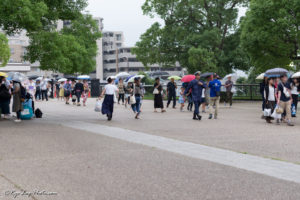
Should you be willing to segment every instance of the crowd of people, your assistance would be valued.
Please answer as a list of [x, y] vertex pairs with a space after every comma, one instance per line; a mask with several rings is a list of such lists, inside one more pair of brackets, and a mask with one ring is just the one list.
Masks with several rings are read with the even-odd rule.
[[262, 106], [263, 116], [262, 114], [262, 119], [265, 119], [267, 123], [272, 123], [272, 120], [276, 120], [276, 124], [280, 124], [281, 122], [285, 123], [289, 126], [295, 126], [292, 122], [292, 117], [296, 117], [298, 101], [300, 88], [300, 83], [299, 79], [295, 78], [290, 78], [290, 80], [286, 74], [280, 76], [280, 78], [273, 77], [269, 77], [265, 76], [263, 81], [260, 85], [260, 91], [263, 99]]
[[[84, 107], [86, 105], [90, 90], [87, 80], [70, 80], [56, 81], [44, 78], [39, 79], [35, 80], [30, 79], [25, 81], [17, 77], [13, 77], [9, 80], [7, 79], [7, 75], [1, 72], [0, 77], [0, 110], [1, 116], [5, 119], [11, 118], [11, 101], [12, 103], [12, 112], [16, 112], [16, 117], [15, 122], [20, 122], [22, 118], [27, 119], [28, 114], [33, 117], [35, 113], [34, 104], [35, 101], [47, 101], [51, 98], [56, 98], [60, 101], [65, 101], [65, 104], [70, 104], [70, 98], [74, 105], [81, 106], [81, 98]], [[29, 108], [29, 114], [26, 108], [26, 114], [24, 111], [24, 107]]]
[[[180, 93], [178, 101], [180, 105], [180, 110], [183, 111], [185, 102], [188, 102], [188, 110], [192, 111], [194, 105], [194, 109], [193, 120], [201, 120], [202, 118], [199, 110], [202, 104], [202, 112], [206, 112], [205, 109], [209, 104], [209, 119], [217, 119], [219, 107], [221, 87], [221, 83], [218, 76], [215, 74], [207, 77], [205, 81], [200, 80], [201, 72], [195, 72], [195, 79], [188, 82], [183, 83], [180, 89]], [[118, 85], [115, 85], [115, 81], [111, 78], [108, 78], [108, 83], [104, 88], [99, 98], [100, 100], [104, 97], [101, 110], [103, 115], [107, 115], [108, 120], [112, 120], [114, 103], [122, 101], [122, 102], [126, 107], [129, 103], [134, 113], [134, 117], [138, 120], [141, 113], [141, 104], [144, 94], [145, 89], [144, 89], [140, 78], [136, 77], [133, 83], [129, 82], [127, 86], [125, 86], [122, 79], [120, 79]], [[164, 92], [163, 87], [160, 81], [160, 78], [156, 78], [153, 88], [154, 102], [154, 112], [158, 112], [157, 109], [160, 109], [162, 113], [166, 112], [163, 100], [165, 95], [167, 95], [167, 109], [172, 102], [172, 108], [176, 110], [177, 98], [177, 85], [173, 77], [167, 85], [166, 93]], [[228, 93], [230, 92], [233, 84], [230, 79], [226, 86]], [[115, 99], [118, 95], [118, 100]]]

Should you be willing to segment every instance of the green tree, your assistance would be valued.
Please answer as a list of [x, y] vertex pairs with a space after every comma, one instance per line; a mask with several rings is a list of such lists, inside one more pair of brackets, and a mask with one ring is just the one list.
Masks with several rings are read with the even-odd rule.
[[300, 59], [299, 53], [300, 37], [299, 27], [300, 25], [300, 4], [299, 0], [252, 0], [248, 11], [245, 18], [242, 21], [242, 33], [241, 35], [242, 45], [249, 55], [254, 66], [257, 74], [273, 67], [280, 67], [289, 68], [290, 63], [293, 61], [297, 64]]
[[[164, 27], [156, 23], [141, 36], [140, 41], [136, 43], [137, 48], [133, 51], [137, 56], [137, 58], [145, 64], [162, 63], [162, 65], [168, 67], [174, 65], [177, 60], [182, 66], [187, 67], [190, 73], [207, 67], [200, 66], [204, 63], [211, 63], [212, 60], [215, 60], [217, 66], [216, 71], [223, 74], [232, 72], [232, 68], [244, 69], [248, 67], [247, 56], [241, 52], [239, 40], [239, 33], [235, 34], [237, 26], [238, 7], [247, 4], [248, 0], [225, 0], [221, 1], [211, 0], [175, 0], [171, 1], [161, 0], [146, 0], [142, 8], [145, 14], [151, 16], [159, 16], [164, 22]], [[214, 59], [210, 56], [203, 56], [203, 52], [212, 52]], [[239, 55], [244, 56], [241, 60], [237, 60], [234, 55]], [[207, 61], [200, 59], [200, 57], [209, 59]]]
[[[15, 34], [22, 30], [26, 30], [30, 40], [30, 45], [28, 48], [28, 54], [24, 57], [31, 62], [39, 61], [41, 65], [41, 69], [58, 71], [64, 73], [88, 73], [94, 70], [96, 63], [95, 58], [97, 54], [97, 47], [96, 40], [101, 37], [99, 30], [96, 23], [90, 15], [84, 15], [81, 13], [87, 5], [87, 0], [5, 0], [0, 0], [0, 25], [7, 34]], [[71, 25], [58, 32], [56, 28], [57, 20], [67, 20], [71, 22]]]
[[55, 31], [50, 32], [46, 31], [42, 31], [35, 33], [29, 35], [31, 39], [26, 58], [31, 62], [39, 61], [41, 65], [41, 69], [57, 71], [70, 74], [77, 73], [87, 74], [94, 70], [96, 64], [95, 57], [97, 53], [97, 47], [96, 40], [100, 38], [101, 34], [97, 25], [90, 15], [84, 15], [75, 20], [71, 21], [71, 25], [66, 27], [59, 32]]
[[10, 49], [8, 44], [8, 40], [4, 34], [0, 33], [0, 61], [1, 63], [0, 67], [6, 65], [10, 57]]

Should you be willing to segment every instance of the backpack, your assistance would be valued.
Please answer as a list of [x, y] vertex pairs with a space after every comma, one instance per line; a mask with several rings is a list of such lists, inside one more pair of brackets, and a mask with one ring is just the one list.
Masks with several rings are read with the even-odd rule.
[[38, 107], [35, 111], [35, 117], [38, 118], [42, 118], [43, 113], [42, 112]]

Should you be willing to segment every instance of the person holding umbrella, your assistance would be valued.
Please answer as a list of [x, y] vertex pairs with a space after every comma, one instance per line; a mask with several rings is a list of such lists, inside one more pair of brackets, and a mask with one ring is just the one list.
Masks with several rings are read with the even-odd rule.
[[167, 107], [168, 109], [169, 105], [173, 99], [173, 107], [175, 110], [176, 106], [176, 92], [177, 86], [175, 82], [175, 79], [173, 78], [171, 78], [171, 80], [167, 85], [167, 94], [168, 98]]
[[193, 117], [194, 120], [201, 120], [202, 118], [202, 117], [199, 113], [199, 108], [201, 104], [202, 94], [203, 89], [205, 89], [205, 83], [201, 81], [200, 80], [200, 73], [199, 71], [195, 73], [195, 79], [190, 82], [188, 86], [185, 90], [184, 95], [185, 95], [190, 92], [190, 88], [192, 91], [191, 91], [194, 104], [195, 105]]

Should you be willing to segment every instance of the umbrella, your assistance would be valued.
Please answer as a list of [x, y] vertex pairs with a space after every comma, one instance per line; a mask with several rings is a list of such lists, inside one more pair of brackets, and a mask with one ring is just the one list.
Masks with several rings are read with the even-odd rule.
[[57, 81], [59, 82], [64, 82], [68, 80], [66, 78], [62, 78]]
[[265, 73], [265, 74], [267, 77], [274, 76], [274, 75], [277, 76], [285, 75], [289, 72], [285, 69], [281, 68], [272, 68], [274, 69], [267, 70]]
[[6, 73], [2, 72], [0, 72], [0, 76], [3, 77], [8, 77], [8, 75]]
[[178, 76], [172, 76], [168, 77], [169, 81], [171, 79], [177, 80], [181, 80], [182, 78]]
[[117, 78], [122, 77], [126, 77], [130, 76], [130, 74], [126, 72], [121, 72], [116, 75]]
[[128, 77], [127, 77], [125, 81], [126, 82], [128, 82], [129, 79], [135, 76], [136, 75], [132, 75]]
[[37, 75], [30, 75], [32, 76], [28, 76], [29, 81], [30, 80], [34, 80], [40, 77]]
[[296, 72], [298, 73], [294, 73], [292, 76], [292, 78], [300, 78], [300, 72]]
[[132, 77], [127, 81], [130, 82], [134, 82], [134, 79], [137, 78], [143, 79], [145, 76], [143, 75], [137, 75]]
[[9, 77], [9, 79], [14, 81], [16, 82], [20, 82], [20, 83], [25, 81], [29, 79], [23, 74], [18, 72], [12, 72], [14, 73], [9, 73], [8, 79]]
[[211, 76], [215, 73], [209, 72], [207, 72], [200, 75], [201, 78], [206, 78]]
[[82, 76], [78, 76], [77, 79], [84, 80], [89, 80], [90, 78], [90, 76], [86, 75], [80, 75]]
[[256, 80], [263, 80], [265, 76], [265, 73], [262, 73], [256, 77]]
[[228, 79], [228, 77], [231, 77], [235, 75], [233, 74], [229, 74], [225, 76], [224, 79]]
[[184, 76], [181, 80], [181, 82], [185, 82], [183, 83], [187, 82], [190, 82], [195, 79], [195, 75], [188, 75]]

